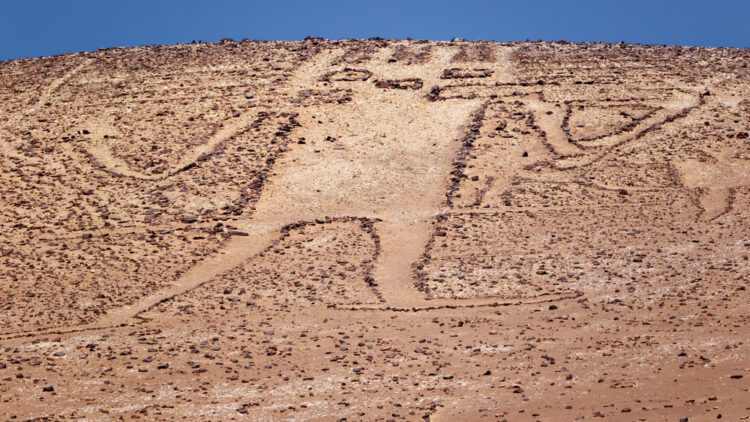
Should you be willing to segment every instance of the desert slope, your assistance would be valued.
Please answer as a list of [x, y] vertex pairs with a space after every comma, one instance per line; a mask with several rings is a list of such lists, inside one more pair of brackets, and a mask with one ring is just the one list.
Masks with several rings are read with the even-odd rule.
[[750, 280], [750, 53], [746, 50], [595, 44], [308, 39], [297, 42], [234, 42], [120, 49], [0, 63], [0, 413], [1, 419], [392, 420], [739, 420], [750, 417], [750, 309], [747, 285]]

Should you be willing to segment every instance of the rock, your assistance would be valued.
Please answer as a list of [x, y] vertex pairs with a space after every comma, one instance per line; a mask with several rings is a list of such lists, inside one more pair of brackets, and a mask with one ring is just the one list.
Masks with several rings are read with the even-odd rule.
[[430, 92], [425, 96], [428, 100], [433, 102], [438, 100], [439, 98], [440, 93], [441, 89], [438, 85], [434, 85], [434, 86], [430, 88]]
[[418, 78], [405, 78], [407, 79], [391, 80], [375, 80], [375, 86], [379, 88], [390, 89], [407, 89], [418, 90], [423, 87], [423, 83], [422, 79]]
[[227, 233], [231, 236], [248, 236], [250, 235], [246, 232], [237, 230], [231, 230]]
[[192, 215], [186, 215], [188, 216], [183, 216], [181, 221], [184, 223], [189, 224], [194, 223], [197, 221], [197, 217]]
[[45, 386], [42, 389], [43, 392], [54, 392], [54, 387], [49, 385]]

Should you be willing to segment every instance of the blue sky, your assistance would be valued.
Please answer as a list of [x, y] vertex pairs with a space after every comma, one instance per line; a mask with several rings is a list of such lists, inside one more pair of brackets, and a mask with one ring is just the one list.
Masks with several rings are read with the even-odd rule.
[[394, 1], [388, 0], [310, 1], [280, 0], [246, 1], [215, 0], [211, 1], [107, 0], [0, 0], [0, 60], [94, 50], [105, 47], [184, 43], [196, 40], [217, 41], [223, 38], [297, 40], [309, 35], [335, 39], [381, 37], [444, 40], [454, 37], [501, 41], [532, 40], [604, 41], [655, 44], [738, 47], [750, 48], [750, 1], [640, 0], [617, 1], [607, 0], [536, 0], [488, 1], [470, 0]]

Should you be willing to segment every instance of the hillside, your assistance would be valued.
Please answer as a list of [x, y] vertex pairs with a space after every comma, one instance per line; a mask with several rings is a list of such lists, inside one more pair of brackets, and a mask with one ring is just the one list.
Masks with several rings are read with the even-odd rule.
[[128, 48], [0, 62], [0, 419], [293, 420], [681, 420], [738, 420], [750, 418], [750, 138], [750, 50], [605, 44], [452, 42], [373, 40], [331, 41], [311, 38], [296, 42], [234, 42]]

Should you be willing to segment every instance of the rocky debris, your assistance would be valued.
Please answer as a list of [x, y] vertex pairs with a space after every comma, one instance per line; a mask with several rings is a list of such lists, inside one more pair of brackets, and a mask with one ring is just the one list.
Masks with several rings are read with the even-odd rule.
[[357, 69], [346, 67], [341, 70], [339, 70], [328, 72], [321, 76], [320, 81], [327, 82], [345, 82], [366, 81], [372, 76], [372, 72], [366, 69]]
[[440, 97], [441, 88], [437, 85], [431, 87], [429, 92], [426, 96], [427, 99], [432, 102], [436, 101], [441, 98]]
[[335, 46], [337, 44], [345, 48], [343, 53], [331, 63], [332, 66], [336, 66], [340, 64], [359, 64], [364, 63], [372, 59], [373, 55], [380, 49], [389, 45], [389, 41], [378, 38], [372, 38], [368, 40], [353, 40], [337, 41], [333, 42]]
[[407, 89], [418, 90], [423, 87], [423, 83], [422, 79], [418, 78], [405, 78], [407, 79], [391, 80], [378, 80], [374, 81], [376, 87], [386, 89]]
[[493, 99], [497, 98], [497, 94], [491, 94], [484, 90], [484, 86], [482, 83], [474, 82], [462, 82], [439, 86], [433, 86], [430, 93], [427, 96], [428, 100], [433, 101], [443, 101], [459, 99], [467, 99], [484, 98]]
[[451, 207], [453, 203], [453, 194], [459, 189], [459, 185], [463, 179], [467, 178], [464, 170], [471, 151], [482, 127], [485, 117], [485, 111], [491, 102], [486, 102], [473, 114], [470, 126], [468, 128], [468, 133], [461, 138], [461, 144], [458, 155], [453, 163], [453, 169], [451, 173], [450, 184], [446, 194], [446, 204]]
[[451, 62], [494, 62], [498, 59], [495, 54], [491, 43], [479, 42], [461, 46], [459, 52], [454, 55], [451, 59]]
[[449, 68], [442, 71], [441, 79], [457, 79], [480, 78], [486, 78], [492, 75], [494, 71], [490, 69], [480, 68], [467, 69], [457, 68]]
[[432, 51], [432, 46], [428, 44], [429, 45], [416, 46], [398, 46], [388, 60], [388, 63], [404, 63], [408, 65], [415, 64], [424, 64], [430, 59]]
[[186, 215], [181, 218], [181, 221], [186, 224], [190, 224], [194, 223], [198, 221], [198, 217], [194, 215]]

